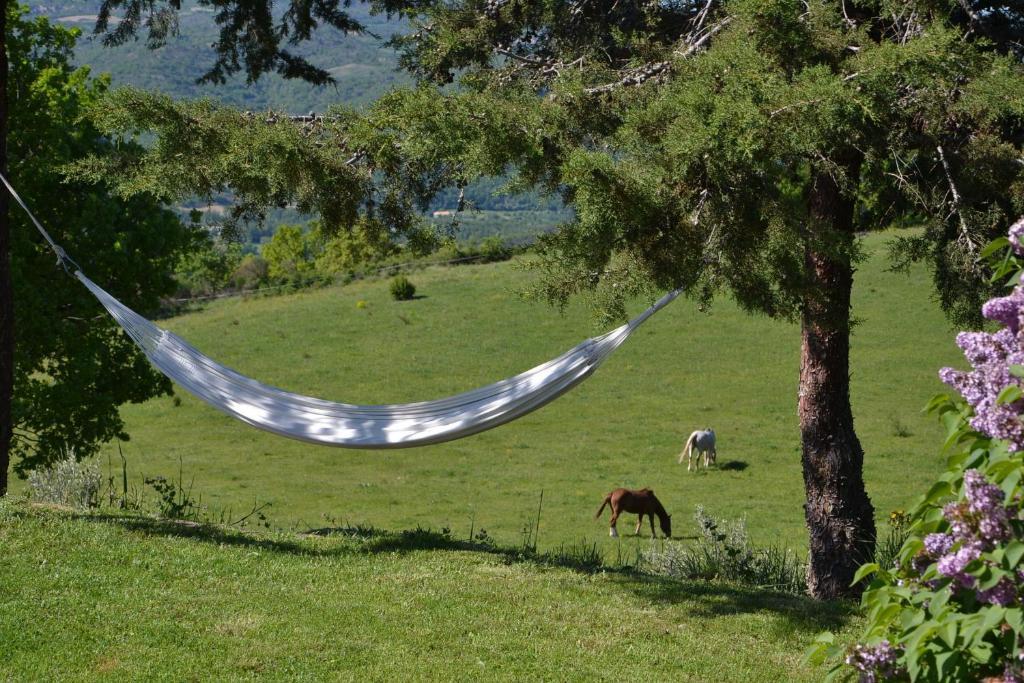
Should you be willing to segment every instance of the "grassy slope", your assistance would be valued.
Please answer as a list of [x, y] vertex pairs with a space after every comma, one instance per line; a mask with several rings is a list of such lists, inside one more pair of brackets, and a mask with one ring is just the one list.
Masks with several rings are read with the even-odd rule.
[[505, 554], [462, 548], [430, 536], [412, 538], [389, 534], [305, 539], [278, 534], [262, 537], [134, 519], [69, 518], [63, 513], [29, 510], [22, 504], [0, 502], [0, 680], [25, 680], [447, 680], [464, 679], [539, 680], [812, 681], [822, 676], [799, 663], [802, 649], [813, 632], [842, 623], [845, 609], [791, 597], [758, 594], [717, 585], [669, 582], [620, 573], [584, 573], [519, 561]]
[[[746, 516], [754, 540], [804, 547], [799, 439], [795, 410], [799, 339], [798, 327], [744, 314], [722, 299], [708, 316], [681, 299], [648, 322], [589, 381], [544, 409], [509, 425], [461, 441], [420, 449], [374, 452], [338, 450], [282, 439], [235, 422], [186, 395], [177, 408], [169, 397], [124, 409], [132, 441], [124, 444], [133, 481], [156, 474], [177, 477], [179, 460], [206, 504], [237, 509], [271, 500], [270, 519], [279, 526], [319, 527], [325, 515], [341, 522], [393, 529], [448, 526], [460, 537], [481, 526], [501, 543], [514, 543], [536, 510], [538, 495], [544, 489], [540, 549], [586, 538], [612, 553], [618, 550], [593, 515], [604, 493], [618, 486], [652, 486], [676, 518], [676, 534], [692, 533], [692, 508], [699, 503], [718, 516]], [[213, 357], [263, 381], [304, 393], [353, 402], [392, 402], [439, 397], [497, 380], [548, 359], [595, 331], [585, 308], [572, 305], [564, 316], [542, 305], [518, 300], [510, 290], [527, 282], [529, 275], [509, 264], [424, 270], [411, 276], [424, 297], [408, 303], [390, 302], [385, 280], [273, 298], [225, 301], [166, 323]], [[880, 520], [924, 490], [941, 466], [939, 426], [919, 410], [937, 389], [936, 369], [959, 360], [951, 332], [931, 298], [926, 272], [916, 271], [909, 277], [885, 272], [881, 237], [866, 242], [873, 257], [858, 270], [854, 314], [863, 320], [853, 338], [853, 399], [858, 431], [867, 453], [865, 475]], [[720, 441], [719, 462], [735, 468], [688, 474], [675, 460], [686, 434], [705, 425], [716, 428]], [[912, 435], [899, 438], [897, 419]]]

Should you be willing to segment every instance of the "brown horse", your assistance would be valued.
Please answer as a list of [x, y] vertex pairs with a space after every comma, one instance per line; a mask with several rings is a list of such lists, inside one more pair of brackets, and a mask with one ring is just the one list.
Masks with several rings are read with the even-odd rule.
[[654, 515], [658, 516], [661, 528], [666, 538], [671, 537], [671, 517], [651, 489], [632, 490], [620, 488], [608, 494], [596, 514], [595, 519], [600, 517], [606, 505], [611, 505], [610, 532], [610, 537], [618, 537], [616, 526], [619, 515], [624, 511], [639, 514], [635, 534], [639, 535], [644, 515], [648, 515], [652, 533], [652, 537], [656, 537], [654, 525]]

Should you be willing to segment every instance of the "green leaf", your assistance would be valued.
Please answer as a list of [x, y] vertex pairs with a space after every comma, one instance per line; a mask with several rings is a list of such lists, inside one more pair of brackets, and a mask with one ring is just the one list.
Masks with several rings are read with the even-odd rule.
[[1013, 364], [1009, 367], [1009, 371], [1011, 375], [1019, 378], [1024, 378], [1024, 365]]
[[1024, 610], [1018, 607], [1005, 609], [1004, 618], [1009, 626], [1011, 627], [1018, 636], [1024, 631]]
[[879, 564], [875, 563], [868, 563], [861, 566], [856, 572], [851, 585], [854, 585], [858, 583], [866, 577], [878, 571], [880, 568]]
[[987, 644], [972, 646], [968, 650], [973, 658], [979, 662], [986, 663], [991, 659], [992, 653], [991, 646]]
[[980, 253], [978, 257], [984, 259], [1002, 249], [1009, 247], [1010, 243], [1007, 237], [1002, 236], [991, 241]]
[[938, 616], [942, 611], [948, 602], [951, 592], [948, 588], [935, 592], [933, 599], [930, 602], [928, 608], [929, 613], [933, 616]]
[[937, 632], [938, 637], [951, 649], [956, 647], [957, 633], [957, 624], [953, 621], [949, 621], [938, 627]]
[[1024, 556], [1024, 542], [1017, 540], [1011, 540], [1004, 548], [1003, 554], [1006, 566], [1011, 570], [1016, 568], [1019, 563], [1022, 556]]
[[1005, 476], [1005, 478], [1000, 482], [1000, 486], [1004, 493], [1007, 497], [1011, 496], [1019, 485], [1022, 477], [1022, 470], [1018, 467]]
[[1014, 383], [1003, 388], [998, 395], [996, 401], [1000, 405], [1014, 402], [1024, 397], [1024, 393], [1019, 386]]
[[933, 503], [952, 494], [952, 488], [949, 482], [943, 481], [939, 481], [933, 484], [924, 498], [924, 502], [927, 504]]

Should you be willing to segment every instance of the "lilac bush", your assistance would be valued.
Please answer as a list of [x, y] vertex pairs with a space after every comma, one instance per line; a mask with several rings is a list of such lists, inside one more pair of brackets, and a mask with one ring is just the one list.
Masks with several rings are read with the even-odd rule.
[[869, 624], [859, 644], [844, 649], [831, 634], [822, 634], [812, 651], [812, 659], [839, 658], [829, 677], [854, 674], [860, 682], [976, 680], [1024, 682], [1024, 409], [1024, 218], [1011, 226], [1008, 237], [988, 252], [1006, 246], [995, 271], [1000, 275], [1013, 274], [1010, 294], [992, 299], [981, 308], [984, 316], [1000, 326], [992, 332], [961, 332], [956, 339], [970, 366], [969, 370], [941, 369], [940, 379], [961, 394], [963, 400], [941, 395], [929, 407], [941, 416], [950, 434], [946, 444], [954, 447], [946, 472], [911, 512], [910, 534], [893, 567], [865, 564], [856, 579], [870, 581], [862, 597]]

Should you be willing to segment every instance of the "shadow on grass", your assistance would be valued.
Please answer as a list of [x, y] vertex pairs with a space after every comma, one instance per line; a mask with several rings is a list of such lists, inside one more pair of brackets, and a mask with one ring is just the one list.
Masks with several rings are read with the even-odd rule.
[[[529, 562], [584, 571], [607, 570], [596, 544], [573, 544], [554, 551], [540, 552], [527, 548], [502, 547], [488, 542], [455, 539], [449, 534], [422, 528], [398, 531], [390, 531], [364, 526], [329, 527], [309, 530], [303, 534], [285, 533], [266, 535], [219, 525], [182, 520], [172, 520], [130, 515], [84, 514], [73, 517], [86, 521], [115, 524], [132, 532], [153, 536], [186, 538], [218, 545], [243, 547], [283, 553], [317, 557], [334, 557], [365, 554], [402, 553], [430, 550], [464, 551], [486, 553], [504, 558], [506, 562]], [[316, 542], [317, 538], [332, 538], [342, 542], [328, 545]]]
[[719, 467], [720, 470], [727, 471], [745, 471], [750, 465], [744, 461], [732, 460], [722, 463]]
[[809, 631], [838, 630], [858, 611], [854, 601], [820, 602], [808, 597], [726, 583], [684, 579], [680, 580], [648, 574], [634, 573], [622, 582], [622, 588], [651, 603], [684, 605], [696, 616], [713, 617], [770, 612], [783, 615], [789, 626]]
[[[857, 611], [854, 602], [823, 603], [801, 596], [733, 584], [665, 577], [639, 571], [631, 566], [607, 566], [597, 545], [584, 542], [561, 547], [554, 551], [538, 552], [528, 548], [501, 547], [491, 543], [456, 539], [449, 534], [421, 528], [398, 531], [383, 530], [365, 526], [331, 527], [310, 530], [304, 534], [282, 533], [274, 535], [257, 535], [251, 532], [210, 524], [125, 515], [84, 514], [73, 517], [86, 521], [117, 525], [129, 531], [150, 536], [187, 538], [210, 544], [243, 547], [288, 554], [325, 558], [424, 551], [458, 551], [482, 553], [497, 557], [508, 564], [521, 563], [564, 568], [587, 573], [602, 572], [619, 588], [648, 603], [684, 605], [696, 615], [712, 617], [769, 612], [783, 616], [787, 626], [810, 630], [837, 630]], [[333, 539], [340, 542], [324, 544], [323, 539]]]

